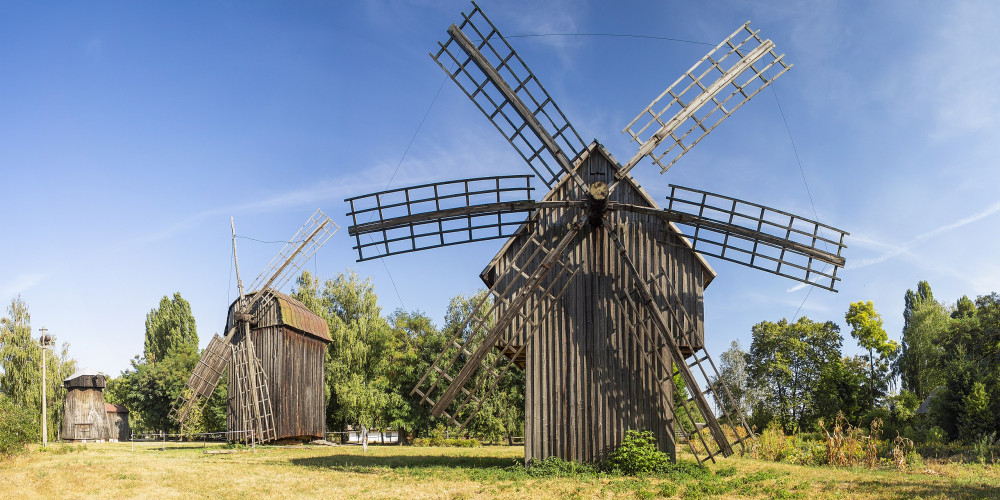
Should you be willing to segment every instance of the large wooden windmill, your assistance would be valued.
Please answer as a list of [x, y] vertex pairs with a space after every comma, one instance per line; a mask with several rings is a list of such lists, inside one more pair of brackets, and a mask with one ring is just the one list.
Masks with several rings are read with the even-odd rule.
[[[312, 314], [298, 302], [278, 292], [340, 227], [318, 209], [251, 284], [249, 293], [245, 293], [236, 262], [239, 297], [230, 308], [224, 338], [214, 334], [188, 379], [186, 388], [173, 406], [171, 415], [186, 431], [225, 373], [229, 372], [227, 423], [230, 440], [251, 443], [314, 435], [313, 426], [303, 425], [301, 413], [308, 413], [315, 406], [319, 421], [319, 437], [323, 436], [323, 358], [328, 335], [325, 322], [306, 317]], [[318, 393], [318, 405], [310, 405], [304, 400], [308, 394]], [[278, 413], [272, 403], [275, 393], [280, 391], [282, 401]], [[288, 328], [306, 335], [288, 336], [283, 334]], [[307, 425], [317, 418], [305, 418]], [[299, 336], [318, 338], [301, 340]], [[287, 398], [285, 392], [296, 392]], [[235, 228], [233, 248], [235, 258]]]
[[[631, 428], [653, 430], [662, 450], [675, 452], [675, 432], [685, 435], [699, 461], [730, 454], [746, 433], [727, 434], [724, 426], [745, 427], [724, 385], [704, 348], [703, 291], [716, 274], [702, 256], [707, 254], [833, 291], [841, 267], [844, 231], [764, 206], [675, 185], [662, 210], [628, 173], [647, 155], [665, 171], [728, 116], [791, 67], [747, 23], [734, 32], [662, 93], [625, 128], [640, 148], [623, 166], [596, 142], [586, 145], [544, 88], [478, 6], [448, 31], [449, 37], [432, 56], [505, 137], [549, 190], [538, 202], [531, 199], [530, 176], [506, 176], [460, 180], [380, 192], [349, 199], [359, 260], [487, 239], [508, 238], [481, 275], [492, 301], [485, 314], [471, 316], [412, 392], [432, 405], [432, 414], [465, 427], [497, 380], [515, 363], [525, 369], [525, 459], [553, 457], [583, 461], [601, 460]], [[687, 434], [677, 418], [699, 423]]]

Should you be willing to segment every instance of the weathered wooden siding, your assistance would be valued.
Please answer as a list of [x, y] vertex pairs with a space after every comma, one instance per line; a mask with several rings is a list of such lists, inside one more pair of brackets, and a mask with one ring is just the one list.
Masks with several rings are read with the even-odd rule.
[[67, 393], [64, 409], [64, 416], [60, 431], [60, 438], [68, 441], [103, 440], [108, 438], [107, 414], [102, 388], [82, 388], [76, 387], [70, 389]]
[[[581, 461], [601, 460], [621, 440], [628, 429], [653, 430], [662, 450], [673, 454], [670, 412], [672, 394], [657, 387], [666, 371], [653, 371], [643, 357], [654, 347], [637, 343], [626, 326], [625, 315], [614, 298], [635, 289], [631, 278], [605, 231], [586, 225], [566, 253], [568, 262], [581, 268], [554, 309], [528, 343], [526, 359], [525, 436], [526, 459], [553, 456]], [[702, 293], [707, 272], [699, 259], [678, 237], [675, 231], [657, 217], [627, 213], [608, 213], [607, 224], [620, 230], [628, 251], [643, 277], [664, 273], [656, 282], [667, 296], [670, 289], [678, 298], [694, 323], [686, 334], [671, 332], [681, 345], [692, 351], [704, 346]], [[600, 147], [593, 148], [578, 170], [588, 184], [600, 180], [612, 183], [613, 164]], [[562, 235], [572, 211], [561, 210], [540, 214], [538, 222], [545, 243], [550, 249]], [[656, 206], [634, 186], [624, 182], [613, 192], [611, 201], [646, 206]], [[484, 276], [499, 276], [501, 281], [513, 255], [527, 240], [527, 235], [519, 235], [504, 249], [491, 273], [488, 269]], [[504, 337], [516, 345], [525, 342], [524, 332], [513, 329]], [[660, 309], [671, 307], [665, 296], [656, 297]], [[548, 199], [563, 199], [566, 194], [562, 189]]]
[[131, 432], [129, 424], [127, 412], [114, 412], [108, 411], [106, 421], [107, 427], [106, 431], [108, 439], [124, 442], [130, 440], [131, 436]]
[[[321, 439], [325, 433], [324, 364], [327, 342], [296, 329], [282, 324], [280, 307], [270, 307], [262, 318], [261, 325], [271, 325], [252, 329], [250, 335], [267, 380], [274, 416], [276, 439]], [[227, 426], [230, 430], [238, 429], [241, 415], [237, 413], [243, 407], [236, 402], [235, 384], [230, 383], [228, 387]], [[229, 373], [233, 373], [235, 360], [230, 360]]]

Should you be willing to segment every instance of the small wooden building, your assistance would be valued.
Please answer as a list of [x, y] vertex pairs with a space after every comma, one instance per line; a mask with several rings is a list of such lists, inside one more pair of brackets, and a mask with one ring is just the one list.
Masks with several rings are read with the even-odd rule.
[[110, 403], [105, 404], [107, 419], [107, 436], [108, 440], [113, 442], [128, 441], [131, 439], [131, 432], [129, 424], [129, 412], [124, 406]]
[[[275, 290], [271, 299], [258, 304], [251, 315], [261, 320], [256, 324], [251, 324], [250, 336], [266, 377], [275, 426], [276, 440], [281, 441], [322, 439], [325, 433], [324, 363], [327, 347], [331, 340], [327, 321], [310, 311], [304, 304]], [[245, 421], [238, 413], [245, 406], [238, 403], [234, 383], [228, 384], [227, 427], [229, 431], [241, 431], [239, 422]], [[230, 307], [225, 331], [229, 331], [233, 323], [234, 304]], [[236, 373], [235, 360], [230, 360], [229, 373]]]
[[[633, 330], [651, 325], [631, 326], [631, 315], [618, 298], [636, 287], [603, 231], [586, 226], [566, 251], [565, 260], [580, 271], [574, 277], [562, 276], [553, 288], [566, 290], [551, 312], [542, 320], [521, 357], [513, 360], [525, 370], [525, 459], [542, 459], [552, 456], [584, 462], [601, 461], [622, 439], [627, 429], [653, 430], [661, 451], [674, 454], [671, 392], [661, 390], [659, 383], [669, 374], [650, 369], [642, 360], [654, 346], [637, 342]], [[654, 298], [660, 310], [683, 313], [683, 331], [670, 331], [686, 356], [704, 347], [703, 292], [716, 274], [673, 225], [655, 216], [624, 211], [616, 215], [616, 228], [631, 255], [635, 255], [639, 273], [653, 278], [662, 294]], [[602, 145], [594, 142], [582, 153], [576, 170], [588, 185], [598, 181], [612, 183], [620, 166]], [[534, 268], [526, 262], [515, 262], [519, 250], [529, 242], [533, 227], [527, 224], [505, 244], [480, 276], [488, 288], [512, 266]], [[550, 249], [563, 234], [572, 212], [549, 209], [534, 216], [529, 222], [542, 226], [538, 233]], [[629, 175], [612, 195], [609, 201], [657, 209], [652, 197]], [[501, 340], [504, 354], [516, 352], [525, 341], [523, 330], [513, 326]], [[571, 199], [574, 186], [567, 176], [544, 198], [548, 201]], [[547, 289], [556, 273], [552, 273], [541, 286]], [[503, 303], [512, 297], [495, 297]]]
[[67, 390], [63, 421], [60, 430], [60, 436], [62, 440], [73, 442], [83, 442], [102, 441], [108, 439], [108, 416], [103, 395], [103, 391], [106, 386], [105, 376], [93, 370], [83, 368], [64, 380], [64, 386]]

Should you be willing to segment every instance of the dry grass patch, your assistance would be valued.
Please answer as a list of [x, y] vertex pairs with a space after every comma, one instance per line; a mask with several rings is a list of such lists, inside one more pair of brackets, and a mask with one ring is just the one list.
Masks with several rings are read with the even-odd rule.
[[927, 473], [906, 473], [858, 469], [802, 466], [733, 457], [704, 469], [690, 469], [649, 478], [617, 477], [591, 471], [562, 473], [560, 469], [527, 471], [520, 465], [523, 455], [522, 447], [441, 448], [427, 447], [370, 447], [367, 455], [358, 447], [313, 447], [263, 448], [254, 453], [206, 454], [200, 445], [168, 447], [165, 452], [145, 445], [132, 452], [129, 444], [94, 444], [82, 446], [55, 445], [43, 453], [36, 450], [0, 463], [0, 498], [81, 498], [104, 497], [154, 498], [292, 498], [311, 497], [344, 498], [830, 498], [1000, 498], [1000, 471], [991, 466], [947, 464], [929, 465]]

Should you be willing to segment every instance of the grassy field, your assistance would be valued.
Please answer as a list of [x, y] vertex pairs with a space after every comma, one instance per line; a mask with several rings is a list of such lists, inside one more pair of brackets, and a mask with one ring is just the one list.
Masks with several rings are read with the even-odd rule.
[[[209, 454], [199, 445], [173, 444], [164, 451], [144, 445], [132, 452], [129, 444], [52, 445], [46, 452], [35, 450], [0, 462], [0, 498], [147, 498], [240, 498], [253, 497], [286, 498], [312, 497], [345, 498], [670, 498], [1000, 498], [1000, 469], [989, 465], [930, 464], [918, 473], [799, 466], [740, 458], [724, 459], [705, 470], [650, 478], [617, 477], [590, 473], [576, 474], [553, 471], [527, 471], [520, 466], [523, 450], [519, 447], [450, 448], [369, 447], [367, 455], [357, 446], [258, 448], [256, 453]], [[207, 450], [221, 450], [210, 445]]]

